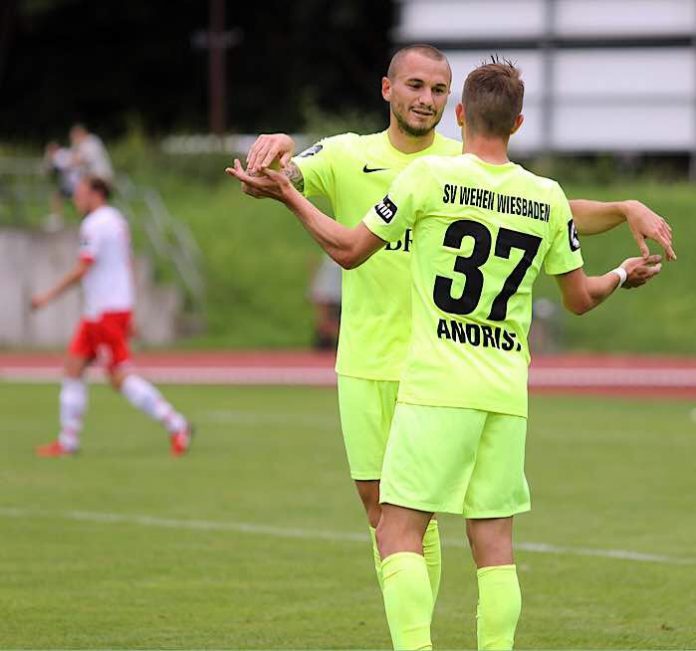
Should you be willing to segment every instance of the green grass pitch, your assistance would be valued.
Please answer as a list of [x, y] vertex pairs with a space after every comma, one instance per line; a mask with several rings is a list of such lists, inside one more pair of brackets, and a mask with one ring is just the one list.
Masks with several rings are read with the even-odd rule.
[[[32, 447], [55, 436], [57, 386], [0, 386], [0, 578], [0, 648], [70, 649], [389, 648], [389, 639], [374, 575], [361, 510], [347, 475], [333, 390], [293, 388], [165, 387], [166, 394], [198, 423], [199, 435], [188, 458], [170, 459], [164, 433], [105, 387], [94, 387], [79, 459], [36, 459]], [[527, 466], [535, 510], [517, 520], [516, 537], [524, 602], [517, 642], [520, 649], [679, 649], [696, 647], [696, 534], [694, 469], [696, 430], [687, 401], [605, 400], [587, 397], [533, 397], [531, 407]], [[445, 544], [442, 588], [434, 619], [434, 644], [440, 648], [474, 648], [475, 579], [460, 520], [449, 517], [441, 519]], [[632, 553], [647, 555], [647, 561], [624, 558]]]

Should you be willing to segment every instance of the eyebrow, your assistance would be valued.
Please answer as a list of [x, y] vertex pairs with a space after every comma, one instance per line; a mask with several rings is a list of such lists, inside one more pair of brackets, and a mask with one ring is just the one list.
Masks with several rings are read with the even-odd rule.
[[[406, 79], [406, 83], [413, 82], [425, 83], [426, 82], [422, 79], [417, 77], [411, 77]], [[436, 86], [441, 86], [446, 88], [447, 84], [444, 82], [438, 82], [433, 85]]]

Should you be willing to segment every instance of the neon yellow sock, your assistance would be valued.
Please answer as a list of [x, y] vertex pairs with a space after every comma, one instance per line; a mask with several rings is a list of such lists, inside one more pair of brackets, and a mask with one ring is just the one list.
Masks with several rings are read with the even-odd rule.
[[479, 597], [477, 611], [477, 628], [478, 650], [505, 651], [513, 648], [515, 631], [521, 610], [521, 594], [515, 565], [481, 567], [477, 572]]
[[400, 650], [412, 650], [431, 649], [430, 628], [433, 605], [432, 596], [426, 563], [422, 555], [411, 552], [400, 552], [388, 556], [382, 563], [383, 591], [386, 614], [394, 648]]
[[377, 578], [379, 585], [381, 591], [383, 592], [382, 562], [377, 544], [376, 537], [376, 529], [373, 527], [369, 527], [370, 535], [372, 543], [374, 561]]
[[439, 590], [441, 574], [441, 547], [438, 523], [433, 517], [428, 525], [423, 538], [423, 550], [427, 568], [431, 589], [433, 601], [433, 606], [436, 602]]

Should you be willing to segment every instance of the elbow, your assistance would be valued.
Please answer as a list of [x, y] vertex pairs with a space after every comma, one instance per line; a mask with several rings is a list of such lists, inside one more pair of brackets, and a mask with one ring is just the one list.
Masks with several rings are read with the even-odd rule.
[[360, 265], [358, 261], [348, 257], [341, 257], [340, 259], [336, 259], [336, 262], [345, 270], [351, 270]]
[[359, 266], [362, 262], [358, 255], [351, 251], [340, 251], [332, 256], [335, 262], [341, 266], [344, 270], [350, 270]]
[[581, 316], [591, 310], [594, 306], [589, 296], [588, 297], [568, 299], [563, 302], [566, 309], [577, 316]]

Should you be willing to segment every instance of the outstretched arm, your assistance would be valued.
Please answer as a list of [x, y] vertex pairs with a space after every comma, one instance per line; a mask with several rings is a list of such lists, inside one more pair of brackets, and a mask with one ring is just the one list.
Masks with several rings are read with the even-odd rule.
[[631, 288], [641, 286], [661, 271], [660, 255], [652, 255], [645, 259], [639, 257], [626, 259], [617, 269], [608, 272], [601, 276], [586, 276], [582, 268], [556, 276], [562, 294], [564, 306], [570, 311], [578, 315], [584, 314], [599, 305], [619, 287]]
[[282, 203], [295, 214], [304, 227], [327, 254], [346, 270], [360, 265], [378, 250], [384, 246], [385, 242], [371, 232], [362, 222], [354, 228], [349, 228], [337, 222], [322, 212], [300, 194], [290, 181], [286, 175], [269, 169], [264, 169], [261, 176], [251, 176], [243, 170], [239, 161], [235, 160], [235, 168], [226, 168], [226, 173], [236, 178], [254, 192], [253, 196], [271, 198]]
[[649, 256], [649, 250], [645, 240], [650, 239], [656, 242], [664, 251], [665, 258], [669, 261], [676, 260], [676, 255], [672, 247], [672, 229], [665, 220], [639, 201], [632, 200], [613, 202], [604, 202], [578, 199], [569, 201], [574, 221], [580, 235], [591, 235], [605, 232], [624, 222], [627, 223], [643, 257]]
[[79, 259], [74, 268], [65, 275], [53, 288], [42, 294], [35, 295], [31, 300], [31, 305], [32, 309], [40, 309], [56, 298], [73, 285], [79, 282], [88, 270], [91, 263], [85, 259]]

